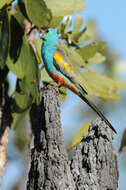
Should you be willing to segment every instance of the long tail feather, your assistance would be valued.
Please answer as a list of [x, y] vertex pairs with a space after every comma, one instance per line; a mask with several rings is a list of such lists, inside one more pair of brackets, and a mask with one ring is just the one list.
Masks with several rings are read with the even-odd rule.
[[90, 106], [101, 118], [102, 119], [103, 119], [106, 124], [116, 133], [117, 133], [113, 126], [111, 124], [107, 119], [101, 112], [102, 111], [97, 110], [99, 109], [93, 104], [95, 103], [93, 103], [84, 96], [82, 95], [80, 95], [80, 98]]

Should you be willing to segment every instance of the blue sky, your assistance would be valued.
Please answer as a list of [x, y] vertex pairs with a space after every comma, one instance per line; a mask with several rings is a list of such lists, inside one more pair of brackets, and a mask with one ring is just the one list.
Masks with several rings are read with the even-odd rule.
[[83, 12], [85, 20], [91, 19], [93, 18], [95, 19], [99, 30], [99, 34], [107, 41], [108, 41], [112, 48], [114, 49], [122, 55], [120, 56], [124, 59], [126, 59], [126, 26], [125, 22], [126, 18], [126, 0], [114, 1], [116, 0], [85, 0], [86, 5], [86, 9]]

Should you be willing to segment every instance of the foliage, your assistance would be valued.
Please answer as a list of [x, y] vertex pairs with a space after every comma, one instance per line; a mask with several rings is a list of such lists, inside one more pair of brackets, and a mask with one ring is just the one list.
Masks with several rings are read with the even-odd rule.
[[[15, 74], [17, 78], [16, 90], [13, 95], [12, 113], [14, 120], [14, 125], [19, 124], [29, 111], [33, 102], [39, 103], [41, 86], [40, 85], [40, 80], [45, 84], [50, 83], [55, 84], [45, 71], [41, 57], [41, 47], [42, 41], [40, 38], [36, 39], [37, 33], [41, 27], [56, 27], [61, 39], [61, 45], [67, 56], [80, 83], [86, 90], [89, 94], [98, 96], [105, 99], [111, 99], [118, 100], [119, 96], [117, 92], [120, 88], [126, 87], [126, 84], [118, 81], [115, 81], [108, 77], [92, 71], [89, 67], [93, 64], [101, 63], [107, 59], [102, 53], [107, 43], [99, 41], [96, 42], [95, 37], [95, 33], [91, 24], [89, 23], [85, 29], [83, 26], [83, 17], [79, 12], [85, 8], [84, 0], [66, 0], [62, 1], [56, 0], [36, 0], [38, 1], [30, 0], [19, 0], [17, 4], [13, 7], [12, 4], [13, 1], [7, 0], [0, 1], [0, 73], [4, 73], [7, 69]], [[65, 88], [60, 88], [60, 94], [61, 100], [64, 101], [67, 93]], [[71, 16], [76, 10], [76, 15], [73, 28], [72, 27], [72, 21]], [[5, 80], [6, 78], [1, 79]]]
[[68, 147], [68, 151], [75, 147], [81, 142], [84, 137], [84, 135], [87, 135], [88, 134], [88, 130], [91, 124], [91, 122], [86, 122], [88, 123], [84, 124], [84, 126], [83, 126], [78, 130], [73, 139], [72, 142], [71, 146]]
[[119, 153], [123, 151], [126, 152], [125, 147], [126, 149], [126, 128], [123, 133], [120, 146], [119, 151]]

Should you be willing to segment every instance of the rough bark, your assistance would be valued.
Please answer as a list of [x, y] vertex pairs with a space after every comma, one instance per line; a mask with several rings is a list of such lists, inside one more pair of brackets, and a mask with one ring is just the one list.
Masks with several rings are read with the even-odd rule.
[[89, 130], [88, 136], [85, 138], [83, 140], [80, 144], [75, 150], [75, 154], [72, 159], [71, 164], [71, 171], [73, 175], [73, 178], [76, 184], [76, 189], [79, 190], [83, 190], [81, 189], [88, 190], [116, 190], [118, 186], [118, 175], [117, 158], [112, 144], [113, 138], [113, 132], [99, 117], [97, 120], [93, 122]]
[[91, 126], [89, 130], [89, 133], [75, 150], [75, 153], [71, 161], [68, 161], [68, 157], [64, 145], [61, 127], [60, 116], [60, 106], [58, 93], [58, 89], [50, 86], [48, 86], [42, 89], [42, 100], [40, 106], [33, 105], [32, 109], [30, 113], [33, 133], [34, 135], [34, 147], [31, 151], [31, 160], [29, 173], [27, 185], [27, 190], [88, 190], [116, 190], [118, 185], [118, 175], [117, 160], [116, 155], [114, 151], [112, 143], [113, 137], [113, 132], [109, 128], [101, 119], [97, 119]]
[[44, 88], [42, 92], [42, 101], [40, 105], [41, 106], [38, 106], [34, 105], [31, 111], [31, 117], [32, 129], [35, 137], [34, 138], [34, 147], [31, 151], [31, 164], [29, 173], [29, 177], [27, 185], [27, 189], [30, 190], [35, 190], [33, 189], [40, 190], [63, 190], [67, 189], [71, 190], [75, 189], [75, 185], [70, 171], [70, 167], [68, 163], [68, 160], [65, 148], [63, 141], [63, 137], [61, 128], [60, 115], [60, 105], [58, 93], [57, 88], [53, 88], [49, 86], [45, 88]]

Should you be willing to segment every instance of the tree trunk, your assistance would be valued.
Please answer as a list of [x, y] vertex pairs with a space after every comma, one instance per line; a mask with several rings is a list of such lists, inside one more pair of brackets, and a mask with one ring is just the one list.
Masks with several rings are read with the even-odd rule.
[[27, 190], [96, 190], [106, 190], [110, 189], [112, 190], [116, 190], [118, 185], [118, 176], [117, 159], [112, 146], [113, 134], [111, 130], [101, 119], [97, 119], [90, 127], [88, 136], [84, 138], [84, 139], [76, 149], [73, 157], [71, 161], [68, 161], [68, 157], [64, 145], [62, 132], [60, 118], [60, 105], [58, 93], [58, 89], [51, 86], [47, 86], [42, 89], [42, 100], [40, 105], [38, 106], [34, 104], [31, 110], [30, 114], [33, 134], [34, 134], [34, 147], [31, 151], [31, 160], [30, 167], [27, 184]]

